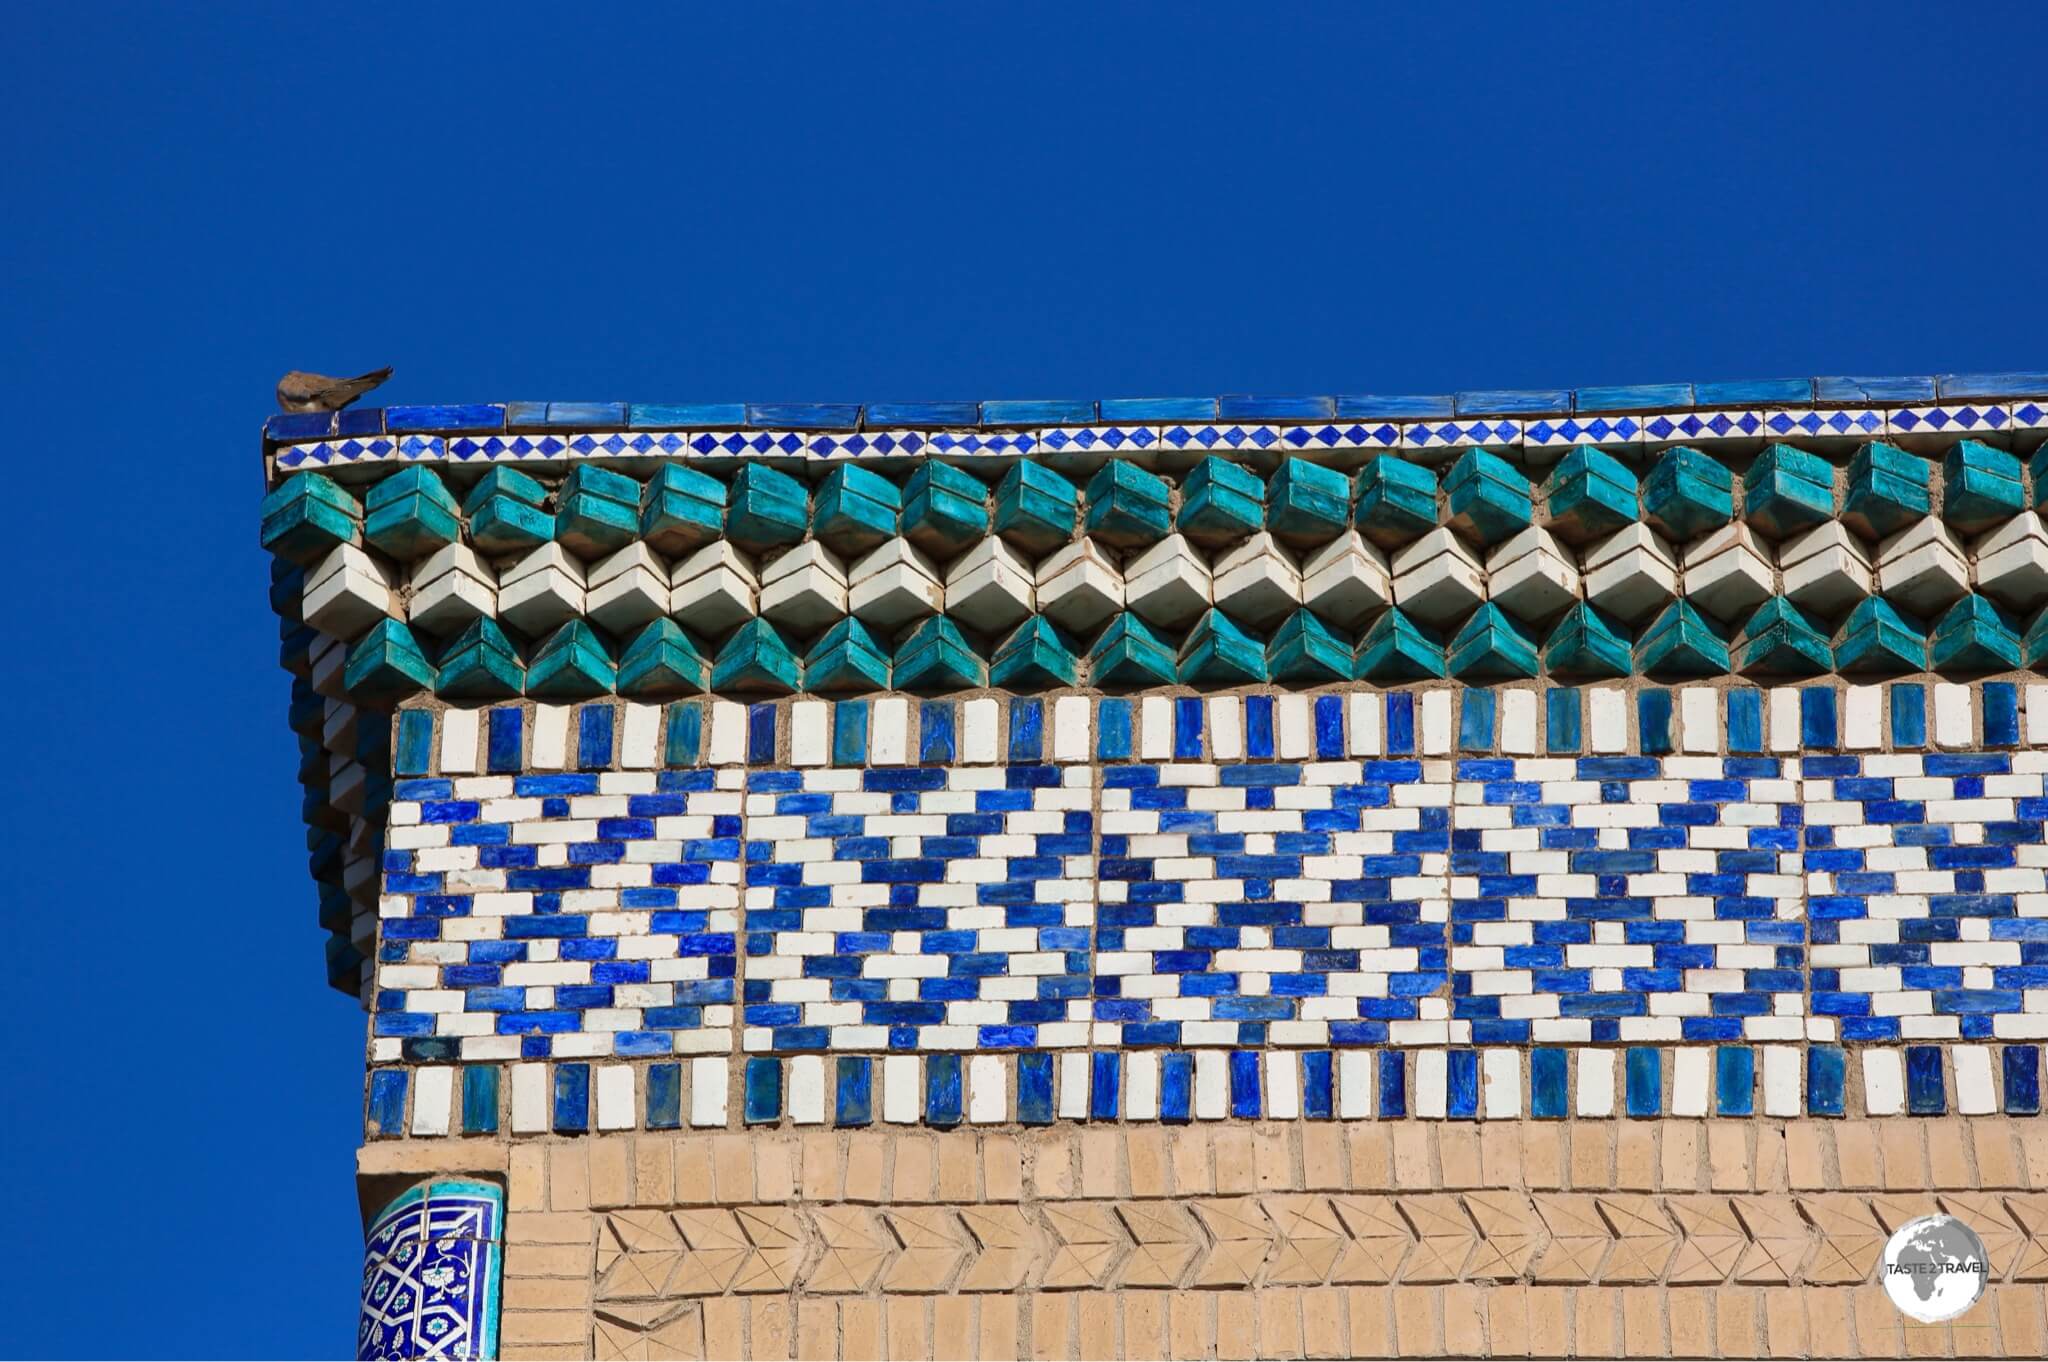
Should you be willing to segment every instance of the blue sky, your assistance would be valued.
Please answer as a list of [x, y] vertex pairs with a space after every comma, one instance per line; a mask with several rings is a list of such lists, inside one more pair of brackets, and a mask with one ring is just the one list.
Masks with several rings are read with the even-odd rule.
[[259, 427], [279, 372], [397, 366], [386, 400], [842, 400], [1365, 392], [2044, 367], [2039, 6], [1212, 6], [856, 7], [220, 6], [15, 6], [0, 57], [5, 247], [13, 664], [0, 668], [11, 734], [0, 778], [10, 968], [6, 1196], [13, 1228], [5, 1348], [26, 1355], [335, 1356], [351, 1347], [360, 1236], [352, 1185], [363, 1018], [325, 985], [257, 523]]

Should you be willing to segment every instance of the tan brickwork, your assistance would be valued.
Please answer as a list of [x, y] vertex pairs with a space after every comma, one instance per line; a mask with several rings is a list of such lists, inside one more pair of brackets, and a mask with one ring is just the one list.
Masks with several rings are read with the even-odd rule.
[[[503, 1357], [985, 1358], [1684, 1357], [2041, 1357], [2048, 1346], [2048, 1147], [2029, 1122], [1995, 1118], [1848, 1121], [1297, 1124], [612, 1136], [433, 1154], [410, 1143], [372, 1146], [361, 1159], [364, 1180], [462, 1161], [509, 1180]], [[1939, 1208], [1966, 1220], [1985, 1241], [1994, 1281], [1972, 1312], [1945, 1326], [1919, 1326], [1895, 1311], [1876, 1280], [1883, 1239], [1903, 1221]]]

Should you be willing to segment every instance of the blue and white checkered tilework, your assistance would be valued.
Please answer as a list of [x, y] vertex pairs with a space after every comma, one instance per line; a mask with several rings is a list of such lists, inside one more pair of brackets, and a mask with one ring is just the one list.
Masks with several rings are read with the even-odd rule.
[[752, 773], [748, 780], [744, 1044], [747, 1049], [968, 1049], [1077, 1046], [1087, 1041], [1087, 982], [1094, 914], [1093, 769], [1085, 766], [1013, 765]]
[[1578, 759], [1460, 761], [1451, 858], [1452, 1014], [1478, 1043], [1794, 1040], [1806, 1037], [1803, 890], [1798, 858], [1800, 810], [1795, 786], [1778, 758], [1593, 757]]
[[739, 774], [701, 771], [577, 773], [406, 780], [395, 786], [388, 831], [372, 1034], [401, 1040], [409, 1056], [425, 1059], [650, 1055], [684, 1051], [730, 1051], [734, 1016], [741, 846]]
[[1094, 1009], [1098, 1041], [1128, 1045], [1440, 1043], [1450, 1038], [1444, 996], [1450, 784], [1425, 779], [1426, 767], [1449, 764], [1384, 760], [1357, 762], [1132, 765], [1105, 767]]
[[1815, 1013], [1838, 1018], [1844, 1040], [2048, 1037], [2048, 790], [2048, 753], [2017, 751], [1804, 758], [1802, 775], [1809, 810], [1804, 855], [1813, 946], [1812, 1001]]

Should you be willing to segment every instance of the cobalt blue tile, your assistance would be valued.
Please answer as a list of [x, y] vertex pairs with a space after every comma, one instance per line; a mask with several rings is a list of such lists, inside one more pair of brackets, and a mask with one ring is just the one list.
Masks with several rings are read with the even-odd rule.
[[[545, 407], [543, 421], [546, 426], [557, 428], [573, 427], [612, 428], [624, 425], [628, 418], [628, 404], [621, 402], [548, 402]], [[511, 423], [508, 412], [508, 428]]]
[[1316, 756], [1323, 760], [1332, 760], [1344, 757], [1343, 698], [1337, 695], [1321, 695], [1314, 700], [1313, 710]]
[[1569, 1112], [1568, 1052], [1558, 1048], [1540, 1048], [1530, 1052], [1531, 1115], [1540, 1119], [1563, 1119]]
[[962, 402], [886, 403], [866, 405], [862, 415], [862, 425], [868, 429], [882, 429], [892, 427], [973, 427], [980, 422], [980, 402]]
[[1454, 393], [1455, 415], [1513, 415], [1559, 413], [1572, 411], [1570, 390], [1478, 390]]
[[784, 429], [856, 429], [860, 425], [861, 408], [854, 404], [794, 403], [748, 403], [746, 407], [746, 423], [749, 427]]
[[1716, 1112], [1725, 1116], [1750, 1116], [1754, 1111], [1755, 1056], [1752, 1048], [1741, 1046], [1723, 1046], [1716, 1049]]
[[340, 437], [380, 435], [386, 433], [384, 422], [384, 411], [380, 408], [356, 407], [344, 410], [337, 414], [336, 433]]
[[1670, 731], [1672, 712], [1671, 691], [1663, 688], [1647, 688], [1637, 693], [1639, 749], [1644, 756], [1669, 754], [1673, 749]]
[[1133, 747], [1132, 709], [1130, 700], [1119, 698], [1101, 699], [1098, 707], [1097, 756], [1104, 761], [1122, 761], [1131, 758]]
[[1926, 746], [1926, 690], [1922, 683], [1893, 683], [1889, 688], [1893, 747], [1918, 748]]
[[1219, 397], [1217, 404], [1218, 419], [1222, 421], [1272, 420], [1279, 421], [1309, 421], [1333, 419], [1336, 413], [1335, 398], [1320, 396], [1274, 396], [1243, 394], [1227, 394]]
[[1096, 407], [1092, 400], [1066, 400], [1050, 399], [985, 401], [981, 405], [981, 425], [985, 427], [1087, 425], [1096, 422]]
[[1579, 753], [1582, 747], [1582, 704], [1579, 690], [1571, 687], [1550, 687], [1546, 692], [1546, 751], [1552, 755]]
[[1436, 420], [1456, 416], [1454, 395], [1341, 395], [1336, 398], [1336, 416], [1340, 419], [1402, 421]]
[[1112, 1121], [1118, 1116], [1120, 1093], [1120, 1069], [1121, 1053], [1114, 1051], [1097, 1051], [1090, 1055], [1090, 1089], [1089, 1114], [1091, 1120]]
[[1811, 685], [1800, 688], [1801, 741], [1804, 748], [1816, 750], [1833, 750], [1838, 744], [1836, 691], [1829, 685]]
[[403, 1070], [381, 1070], [372, 1072], [368, 1106], [368, 1130], [375, 1136], [395, 1137], [403, 1135], [408, 1074]]
[[1813, 379], [1814, 402], [1818, 405], [1861, 405], [1883, 403], [1922, 403], [1937, 401], [1937, 383], [1933, 376], [1892, 377], [1858, 377], [1824, 376]]
[[2040, 1091], [2039, 1047], [2032, 1045], [2008, 1045], [2003, 1049], [2002, 1062], [2004, 1085], [2004, 1110], [2008, 1115], [2037, 1115], [2041, 1110]]
[[1811, 1116], [1841, 1116], [1845, 1114], [1844, 1096], [1846, 1073], [1846, 1056], [1841, 1046], [1818, 1044], [1810, 1047], [1807, 1056], [1807, 1110]]
[[841, 701], [834, 705], [833, 764], [840, 766], [865, 766], [867, 758], [868, 701]]
[[1203, 703], [1199, 697], [1180, 697], [1175, 700], [1174, 713], [1174, 752], [1176, 760], [1200, 760], [1202, 753]]
[[1495, 718], [1495, 693], [1490, 689], [1468, 688], [1461, 693], [1459, 749], [1466, 752], [1487, 753], [1492, 752]]
[[1934, 1046], [1907, 1046], [1906, 1053], [1908, 1112], [1915, 1115], [1945, 1115], [1946, 1103], [1941, 1048]]
[[487, 770], [494, 774], [514, 774], [522, 770], [523, 754], [523, 711], [515, 706], [497, 706], [489, 711], [487, 726]]
[[1573, 394], [1573, 412], [1604, 412], [1689, 407], [1695, 404], [1694, 386], [1685, 382], [1661, 384], [1618, 385], [1600, 386], [1577, 389]]
[[589, 1124], [590, 1066], [586, 1063], [560, 1063], [555, 1066], [553, 1080], [552, 1129], [558, 1133], [579, 1133], [587, 1130]]
[[864, 1126], [872, 1123], [872, 1060], [867, 1057], [842, 1056], [837, 1059], [836, 1080], [835, 1126]]
[[1258, 1119], [1261, 1115], [1259, 1052], [1238, 1049], [1229, 1053], [1228, 1066], [1230, 1113], [1233, 1117], [1245, 1119]]
[[611, 765], [613, 746], [614, 712], [609, 702], [599, 702], [582, 706], [578, 712], [578, 767], [583, 770], [603, 769]]
[[2048, 395], [2048, 372], [2034, 371], [2009, 371], [1994, 373], [1941, 375], [1937, 377], [1937, 389], [1941, 400], [1968, 398], [1991, 398]]
[[681, 1126], [681, 1065], [676, 1063], [653, 1064], [646, 1072], [646, 1124], [649, 1129], [675, 1129]]
[[1217, 401], [1212, 397], [1196, 398], [1159, 398], [1103, 399], [1097, 403], [1100, 421], [1105, 424], [1130, 423], [1211, 423], [1217, 418]]
[[928, 1124], [940, 1127], [956, 1126], [962, 1118], [963, 1104], [962, 1064], [960, 1055], [952, 1053], [935, 1053], [926, 1056], [926, 1087], [925, 1116]]
[[1401, 1050], [1381, 1050], [1378, 1055], [1379, 1115], [1383, 1118], [1404, 1117], [1407, 1113], [1405, 1055]]
[[1813, 381], [1808, 378], [1694, 384], [1694, 405], [1702, 408], [1753, 405], [1759, 406], [1810, 405], [1813, 400]]
[[919, 761], [923, 764], [947, 764], [955, 760], [955, 705], [949, 701], [925, 701], [920, 704], [919, 739]]
[[703, 709], [694, 702], [675, 702], [668, 707], [668, 726], [664, 754], [664, 764], [669, 767], [696, 766], [701, 750]]
[[1386, 697], [1386, 724], [1387, 750], [1390, 755], [1411, 755], [1415, 750], [1415, 697], [1412, 692], [1389, 692]]
[[499, 1126], [499, 1068], [492, 1063], [464, 1066], [461, 1096], [461, 1129], [465, 1135], [487, 1135], [496, 1133]]
[[1653, 1117], [1661, 1114], [1662, 1088], [1662, 1052], [1657, 1047], [1629, 1047], [1625, 1056], [1625, 1109], [1629, 1117]]
[[637, 429], [681, 428], [729, 428], [746, 425], [746, 406], [740, 403], [687, 403], [683, 404], [629, 403], [628, 426]]
[[2020, 738], [2018, 692], [2016, 684], [2011, 682], [1986, 682], [1982, 688], [1983, 733], [1985, 745], [1992, 747], [2010, 747], [2018, 745]]
[[1303, 1077], [1302, 1111], [1305, 1118], [1315, 1120], [1330, 1120], [1334, 1113], [1333, 1086], [1333, 1055], [1326, 1051], [1313, 1051], [1302, 1055]]
[[384, 408], [385, 430], [390, 433], [503, 430], [506, 410], [502, 404], [471, 404], [467, 405], [413, 405]]
[[1275, 754], [1274, 699], [1269, 695], [1254, 695], [1245, 697], [1245, 750], [1248, 757], [1255, 759], [1271, 759]]
[[1730, 689], [1725, 695], [1727, 741], [1731, 753], [1757, 753], [1763, 750], [1762, 716], [1762, 692], [1756, 688], [1745, 688]]
[[771, 765], [776, 759], [776, 722], [777, 706], [770, 702], [752, 703], [748, 708], [748, 743], [747, 762], [752, 765]]
[[746, 1123], [774, 1123], [781, 1118], [783, 1077], [781, 1060], [770, 1057], [749, 1057], [745, 1063], [743, 1089], [743, 1115]]
[[1044, 731], [1044, 714], [1043, 703], [1037, 699], [1013, 698], [1009, 703], [1008, 760], [1013, 763], [1037, 763], [1042, 758]]
[[301, 413], [278, 413], [268, 417], [265, 426], [265, 437], [271, 441], [294, 442], [321, 440], [332, 435], [336, 424], [336, 413], [328, 411]]
[[1185, 1052], [1169, 1052], [1162, 1057], [1161, 1064], [1160, 1115], [1164, 1122], [1185, 1123], [1192, 1118], [1193, 1056]]
[[433, 748], [434, 726], [432, 712], [423, 710], [406, 710], [399, 715], [398, 732], [393, 758], [393, 774], [400, 776], [421, 776], [430, 773]]
[[1019, 1122], [1026, 1125], [1050, 1125], [1054, 1115], [1053, 1056], [1045, 1052], [1028, 1052], [1018, 1056], [1017, 1079], [1017, 1109]]
[[1478, 1051], [1467, 1049], [1453, 1049], [1446, 1054], [1446, 1112], [1451, 1119], [1471, 1119], [1477, 1117], [1479, 1101]]

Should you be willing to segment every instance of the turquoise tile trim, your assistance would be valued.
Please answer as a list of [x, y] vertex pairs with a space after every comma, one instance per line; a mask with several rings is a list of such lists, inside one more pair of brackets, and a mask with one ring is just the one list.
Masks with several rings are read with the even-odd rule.
[[1582, 750], [1582, 704], [1580, 690], [1568, 687], [1550, 687], [1545, 694], [1546, 722], [1546, 751], [1552, 755], [1577, 754]]

